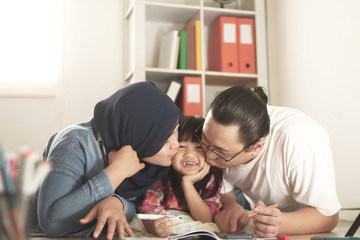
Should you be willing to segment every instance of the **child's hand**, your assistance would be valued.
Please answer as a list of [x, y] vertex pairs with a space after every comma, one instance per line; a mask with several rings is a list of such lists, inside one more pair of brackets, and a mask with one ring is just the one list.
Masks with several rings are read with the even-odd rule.
[[207, 163], [205, 163], [202, 169], [197, 173], [190, 175], [184, 175], [182, 179], [183, 182], [185, 182], [187, 181], [192, 183], [193, 184], [201, 180], [209, 173], [210, 167]]
[[159, 237], [168, 237], [171, 233], [171, 222], [170, 218], [164, 217], [153, 221], [153, 227], [154, 231], [153, 234]]
[[279, 209], [275, 208], [268, 208], [262, 201], [258, 201], [255, 205], [255, 209], [253, 210], [258, 214], [253, 217], [254, 221], [254, 233], [264, 238], [272, 237], [276, 237], [279, 233], [281, 220], [281, 212]]
[[[164, 238], [169, 236], [171, 235], [172, 225], [170, 218], [164, 217], [163, 217], [156, 220], [143, 220], [143, 223], [147, 231], [152, 234], [158, 237]], [[161, 210], [158, 214], [166, 215], [169, 214], [166, 210]]]

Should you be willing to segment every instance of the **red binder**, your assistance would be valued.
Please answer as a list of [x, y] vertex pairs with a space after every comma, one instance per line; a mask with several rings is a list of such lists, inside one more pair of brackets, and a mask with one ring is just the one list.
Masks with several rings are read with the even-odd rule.
[[202, 86], [201, 77], [185, 76], [183, 78], [182, 91], [178, 99], [177, 104], [182, 112], [185, 116], [203, 116], [203, 111], [202, 90]]
[[238, 62], [236, 36], [237, 22], [237, 18], [228, 16], [220, 16], [213, 24], [211, 33], [209, 46], [208, 53], [208, 70], [212, 71], [233, 72], [238, 72]]
[[238, 24], [237, 28], [238, 58], [238, 69], [240, 73], [256, 73], [256, 60], [255, 39], [254, 22], [254, 18], [238, 18], [237, 20]]

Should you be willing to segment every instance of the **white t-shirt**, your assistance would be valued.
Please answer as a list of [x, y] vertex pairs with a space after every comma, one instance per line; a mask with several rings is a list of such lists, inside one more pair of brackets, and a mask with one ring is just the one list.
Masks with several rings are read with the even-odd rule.
[[312, 206], [325, 216], [329, 216], [338, 212], [341, 207], [336, 194], [335, 172], [328, 134], [318, 123], [300, 111], [291, 108], [268, 106], [268, 110], [270, 118], [270, 131], [266, 139], [264, 147], [261, 153], [253, 160], [243, 165], [224, 169], [225, 179], [221, 192], [225, 193], [233, 189], [233, 186], [238, 186], [254, 204], [257, 200], [262, 200], [266, 205], [279, 204], [279, 209], [286, 212], [293, 211], [306, 206]]

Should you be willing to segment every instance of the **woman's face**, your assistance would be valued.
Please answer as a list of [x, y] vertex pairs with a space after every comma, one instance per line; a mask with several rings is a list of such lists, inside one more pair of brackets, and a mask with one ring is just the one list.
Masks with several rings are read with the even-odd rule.
[[181, 174], [182, 175], [191, 175], [199, 172], [203, 167], [205, 163], [205, 153], [200, 143], [196, 142], [193, 142], [187, 141], [185, 142], [180, 142], [179, 150], [176, 155], [173, 159], [172, 162], [172, 166], [175, 170], [177, 172]]
[[174, 157], [178, 151], [179, 150], [178, 133], [178, 126], [180, 125], [177, 125], [171, 136], [170, 136], [165, 144], [159, 152], [158, 152], [154, 155], [150, 157], [143, 158], [143, 161], [156, 165], [167, 167], [171, 165], [171, 162]]

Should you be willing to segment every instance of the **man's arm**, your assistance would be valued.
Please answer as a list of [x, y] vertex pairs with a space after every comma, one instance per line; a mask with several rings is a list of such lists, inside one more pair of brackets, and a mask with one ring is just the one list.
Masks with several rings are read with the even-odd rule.
[[280, 229], [280, 234], [303, 234], [314, 233], [329, 232], [337, 225], [339, 217], [339, 212], [331, 216], [325, 216], [320, 213], [316, 208], [310, 207], [306, 207], [293, 212], [286, 212], [282, 213], [282, 219]]
[[331, 216], [325, 216], [320, 213], [316, 208], [311, 207], [307, 207], [291, 212], [281, 212], [279, 209], [266, 207], [262, 201], [258, 201], [255, 206], [254, 212], [258, 213], [253, 217], [254, 221], [254, 233], [262, 237], [273, 237], [279, 234], [283, 234], [287, 235], [292, 234], [307, 234], [314, 233], [329, 232], [337, 225], [338, 219], [338, 213]]

